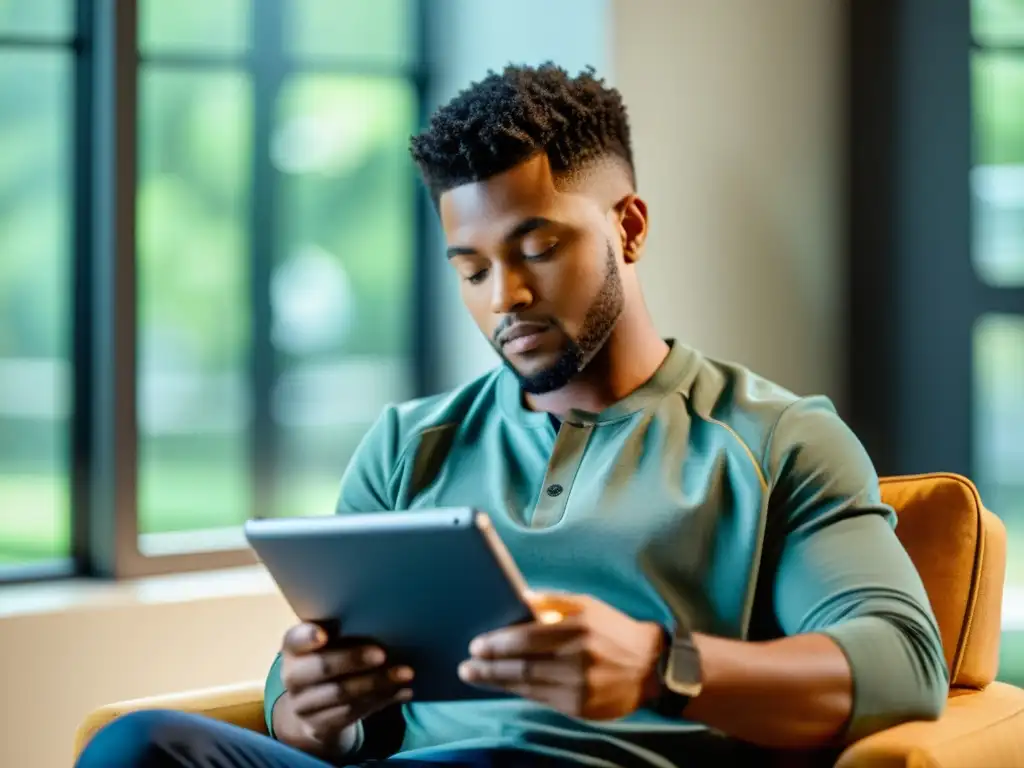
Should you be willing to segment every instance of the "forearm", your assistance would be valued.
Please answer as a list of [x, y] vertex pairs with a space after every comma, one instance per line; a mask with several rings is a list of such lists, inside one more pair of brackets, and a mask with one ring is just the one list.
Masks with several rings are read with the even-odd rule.
[[852, 686], [851, 671], [845, 655], [836, 643], [827, 636], [815, 634], [798, 635], [765, 642], [743, 642], [697, 634], [694, 639], [701, 655], [704, 683], [701, 693], [688, 704], [684, 717], [706, 724], [731, 736], [763, 747], [801, 749], [827, 746], [844, 728], [852, 711]]

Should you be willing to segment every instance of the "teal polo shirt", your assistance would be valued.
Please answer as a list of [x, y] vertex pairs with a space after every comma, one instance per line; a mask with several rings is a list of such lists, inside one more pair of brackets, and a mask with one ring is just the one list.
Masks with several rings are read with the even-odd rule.
[[[338, 514], [458, 506], [486, 511], [531, 588], [591, 594], [638, 620], [670, 625], [681, 614], [699, 631], [727, 638], [758, 640], [810, 632], [828, 633], [847, 655], [853, 673], [854, 701], [846, 741], [935, 711], [946, 698], [948, 680], [939, 631], [920, 579], [894, 533], [894, 511], [881, 503], [877, 476], [863, 447], [825, 397], [801, 398], [739, 366], [706, 358], [697, 351], [670, 340], [670, 352], [652, 379], [602, 413], [572, 411], [561, 422], [526, 408], [516, 377], [502, 366], [451, 392], [386, 408], [360, 444], [342, 479]], [[710, 735], [703, 726], [642, 711], [613, 722], [590, 722], [571, 718], [529, 701], [504, 699], [467, 702], [406, 704], [402, 757], [422, 757], [437, 749], [509, 746], [561, 756], [584, 765], [666, 767], [689, 754]], [[267, 679], [265, 706], [268, 719], [282, 687], [276, 661]]]

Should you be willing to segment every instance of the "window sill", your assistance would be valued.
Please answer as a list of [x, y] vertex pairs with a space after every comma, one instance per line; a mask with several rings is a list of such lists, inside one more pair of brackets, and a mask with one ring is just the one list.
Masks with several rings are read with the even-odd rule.
[[103, 581], [80, 578], [3, 587], [0, 599], [0, 620], [11, 617], [141, 605], [177, 603], [200, 600], [253, 595], [272, 595], [277, 593], [277, 587], [263, 566], [257, 565], [226, 569], [166, 575], [119, 581]]

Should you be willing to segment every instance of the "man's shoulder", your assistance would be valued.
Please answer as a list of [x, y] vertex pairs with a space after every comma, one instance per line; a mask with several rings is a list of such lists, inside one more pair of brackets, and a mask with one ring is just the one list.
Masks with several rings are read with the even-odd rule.
[[832, 401], [825, 395], [801, 395], [739, 363], [702, 356], [689, 389], [690, 409], [695, 417], [732, 433], [763, 467], [767, 460], [771, 441], [780, 423], [786, 415], [820, 414], [832, 419], [839, 419]]
[[495, 370], [451, 391], [386, 406], [363, 437], [343, 475], [338, 505], [339, 513], [402, 508], [408, 503], [407, 469], [411, 466], [406, 459], [416, 455], [416, 446], [422, 446], [424, 440], [433, 440], [432, 445], [440, 451], [451, 432], [444, 428], [460, 425], [469, 413], [494, 413], [495, 387], [501, 371]]
[[426, 432], [454, 427], [464, 422], [472, 412], [497, 413], [498, 381], [503, 372], [499, 366], [453, 389], [437, 394], [413, 399], [390, 405], [386, 408], [382, 418], [388, 419], [400, 454]]
[[724, 421], [728, 423], [755, 420], [769, 426], [775, 423], [785, 410], [804, 398], [785, 387], [757, 373], [742, 364], [701, 355], [689, 392], [691, 406], [699, 416]]

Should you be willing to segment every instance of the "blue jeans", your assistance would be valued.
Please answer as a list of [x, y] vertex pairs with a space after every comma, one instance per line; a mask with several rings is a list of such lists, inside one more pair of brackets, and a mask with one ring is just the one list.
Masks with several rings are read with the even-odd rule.
[[[124, 715], [101, 729], [88, 744], [76, 764], [76, 768], [329, 768], [329, 764], [263, 735], [198, 715], [159, 710], [144, 710]], [[418, 766], [464, 766], [468, 768], [560, 768], [564, 763], [535, 755], [513, 751], [474, 751], [441, 753], [428, 761], [396, 759], [371, 761], [367, 765], [406, 768]]]

